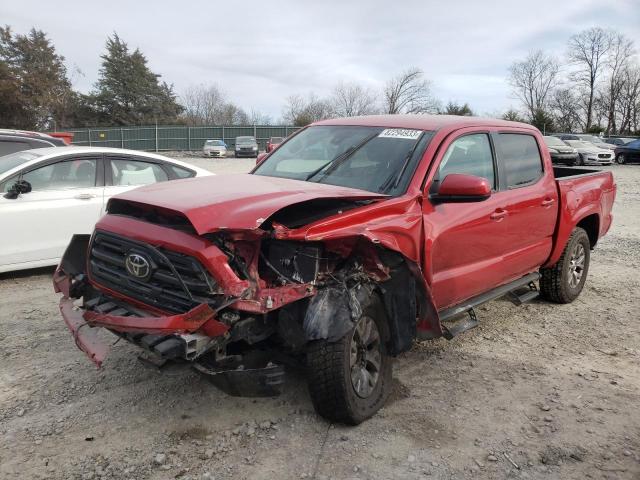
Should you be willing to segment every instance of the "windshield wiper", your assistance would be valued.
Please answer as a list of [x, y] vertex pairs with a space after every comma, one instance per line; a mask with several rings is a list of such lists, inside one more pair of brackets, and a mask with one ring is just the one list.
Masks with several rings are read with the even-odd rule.
[[358, 144], [350, 147], [312, 172], [303, 180], [308, 181], [327, 167], [327, 170], [319, 180], [320, 180], [333, 171], [367, 143], [375, 137], [379, 135], [379, 131], [368, 136]]
[[[397, 188], [398, 185], [412, 157], [424, 134], [424, 131], [417, 140], [414, 145], [409, 151], [405, 157], [401, 168], [398, 174], [393, 173], [380, 185], [379, 190], [382, 193], [386, 193], [388, 190]], [[392, 185], [391, 184], [392, 180], [395, 180]]]

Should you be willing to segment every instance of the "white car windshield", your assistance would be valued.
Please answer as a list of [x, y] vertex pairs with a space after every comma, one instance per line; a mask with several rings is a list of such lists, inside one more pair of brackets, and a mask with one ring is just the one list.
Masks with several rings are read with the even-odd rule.
[[43, 155], [33, 152], [35, 151], [21, 151], [0, 157], [0, 175], [18, 166], [28, 162]]
[[544, 139], [545, 143], [549, 146], [562, 146], [566, 147], [567, 146], [564, 141], [563, 141], [556, 137], [549, 136], [545, 136]]

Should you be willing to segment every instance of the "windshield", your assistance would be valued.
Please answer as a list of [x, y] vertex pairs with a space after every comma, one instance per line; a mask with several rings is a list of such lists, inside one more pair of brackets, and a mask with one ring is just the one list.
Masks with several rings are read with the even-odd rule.
[[556, 137], [549, 136], [545, 136], [544, 139], [545, 143], [549, 146], [567, 146], [565, 142]]
[[254, 174], [323, 183], [394, 195], [400, 194], [405, 191], [425, 148], [434, 133], [417, 130], [354, 126], [314, 126], [301, 131], [281, 146], [256, 168]]
[[207, 146], [223, 146], [225, 145], [222, 141], [218, 140], [207, 140], [206, 143]]
[[236, 144], [254, 144], [256, 143], [256, 139], [254, 137], [248, 136], [244, 136], [246, 137], [237, 137], [236, 140]]
[[32, 151], [22, 151], [0, 157], [0, 175], [16, 167], [36, 158], [40, 157], [41, 155]]

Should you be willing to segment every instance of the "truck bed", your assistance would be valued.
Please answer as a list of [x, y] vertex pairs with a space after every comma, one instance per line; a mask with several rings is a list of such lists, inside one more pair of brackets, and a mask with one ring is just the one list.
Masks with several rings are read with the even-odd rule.
[[611, 211], [615, 197], [616, 188], [612, 172], [608, 170], [601, 170], [585, 168], [563, 167], [553, 166], [559, 197], [559, 215], [554, 244], [554, 250], [545, 266], [553, 265], [559, 259], [563, 249], [574, 227], [579, 226], [586, 229], [590, 235], [592, 247], [608, 230], [612, 221]]

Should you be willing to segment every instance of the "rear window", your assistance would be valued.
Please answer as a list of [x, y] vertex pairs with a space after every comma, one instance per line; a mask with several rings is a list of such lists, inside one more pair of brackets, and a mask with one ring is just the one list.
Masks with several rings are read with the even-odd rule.
[[505, 133], [498, 135], [498, 147], [503, 164], [506, 176], [506, 180], [508, 188], [515, 188], [528, 185], [535, 182], [542, 176], [543, 170], [542, 161], [535, 137], [525, 134], [509, 134]]

